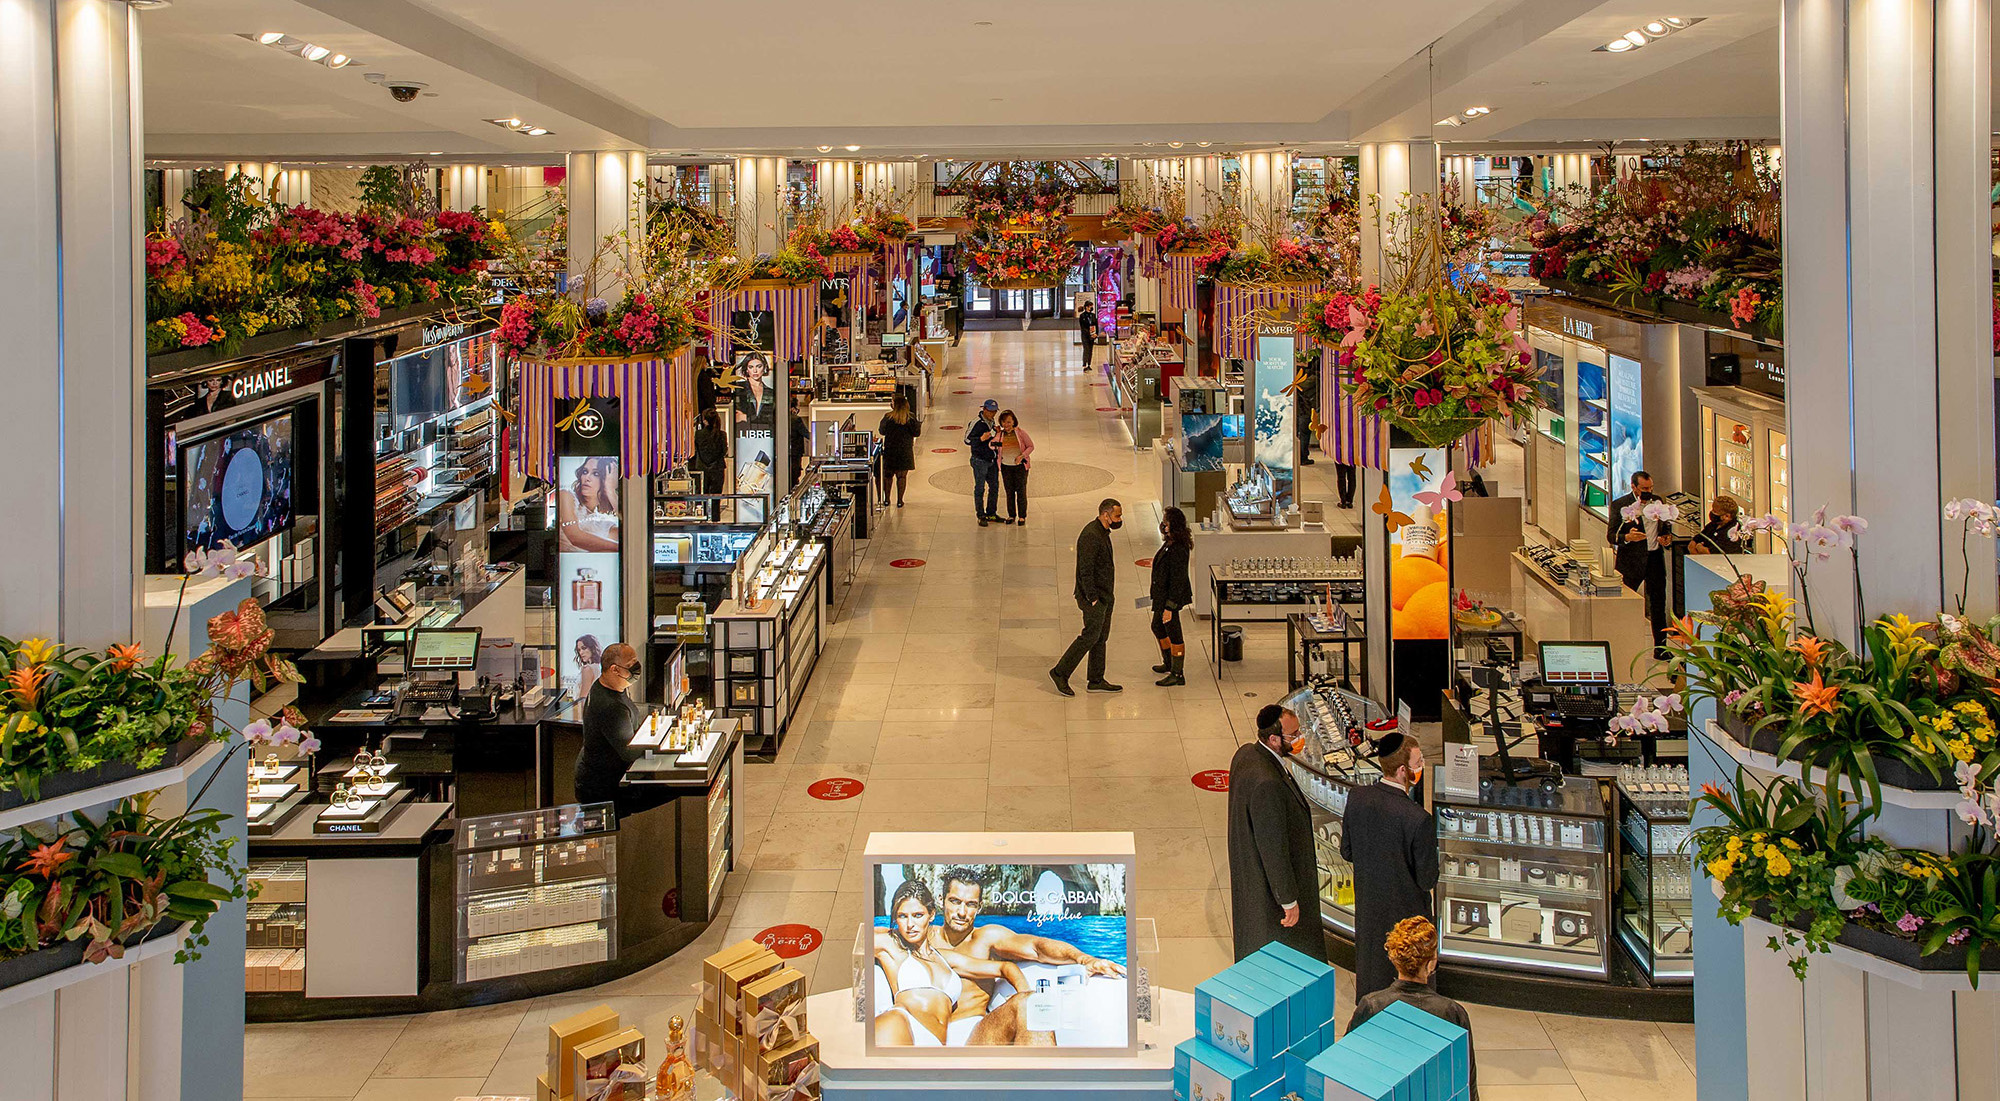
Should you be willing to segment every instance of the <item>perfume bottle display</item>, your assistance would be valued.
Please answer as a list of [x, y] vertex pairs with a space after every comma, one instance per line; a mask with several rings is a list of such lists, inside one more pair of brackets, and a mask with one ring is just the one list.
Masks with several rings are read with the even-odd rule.
[[595, 579], [596, 569], [589, 567], [579, 567], [570, 586], [572, 611], [595, 611], [602, 610], [602, 593], [603, 583]]

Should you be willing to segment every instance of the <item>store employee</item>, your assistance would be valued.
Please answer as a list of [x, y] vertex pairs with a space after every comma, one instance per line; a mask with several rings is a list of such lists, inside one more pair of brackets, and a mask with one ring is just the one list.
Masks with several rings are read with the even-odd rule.
[[577, 801], [583, 803], [619, 801], [621, 814], [639, 808], [619, 799], [620, 782], [630, 763], [640, 758], [644, 751], [630, 745], [643, 720], [643, 709], [626, 693], [639, 668], [636, 650], [626, 643], [615, 643], [602, 650], [601, 670], [584, 703], [582, 718], [583, 745], [576, 760], [574, 782]]

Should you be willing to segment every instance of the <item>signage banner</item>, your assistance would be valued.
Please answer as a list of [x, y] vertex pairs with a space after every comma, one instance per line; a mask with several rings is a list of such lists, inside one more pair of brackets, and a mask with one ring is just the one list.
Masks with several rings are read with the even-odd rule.
[[820, 280], [819, 313], [816, 333], [815, 350], [820, 362], [826, 364], [846, 364], [852, 362], [852, 325], [853, 321], [852, 280], [849, 275], [836, 275]]
[[557, 668], [563, 690], [579, 701], [586, 698], [600, 671], [604, 648], [623, 640], [621, 474], [618, 452], [618, 398], [570, 399], [557, 421], [559, 453], [556, 462], [557, 593], [558, 623]]
[[1278, 509], [1290, 508], [1293, 502], [1297, 443], [1297, 403], [1289, 388], [1296, 376], [1295, 353], [1298, 337], [1292, 323], [1259, 323], [1251, 387], [1255, 396], [1252, 423], [1253, 460], [1271, 472]]
[[1390, 448], [1387, 475], [1389, 547], [1392, 639], [1445, 639], [1449, 636], [1451, 612], [1448, 548], [1446, 543], [1448, 499], [1458, 492], [1446, 449]]

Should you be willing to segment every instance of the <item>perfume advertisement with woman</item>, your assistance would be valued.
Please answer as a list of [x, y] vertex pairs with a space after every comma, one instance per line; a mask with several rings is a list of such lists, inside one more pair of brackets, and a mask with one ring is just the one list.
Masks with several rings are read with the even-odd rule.
[[1122, 863], [1062, 864], [982, 864], [880, 863], [871, 868], [874, 952], [869, 1003], [873, 1045], [884, 1048], [963, 1048], [986, 1047], [1125, 1049], [1131, 1041], [1135, 1009], [1134, 990], [1127, 970], [1133, 920], [1128, 899], [1129, 866]]
[[567, 456], [557, 458], [556, 518], [558, 529], [558, 630], [557, 665], [562, 688], [572, 699], [582, 699], [596, 678], [603, 649], [622, 639], [621, 570], [622, 539], [618, 503], [620, 484], [617, 458], [606, 456]]

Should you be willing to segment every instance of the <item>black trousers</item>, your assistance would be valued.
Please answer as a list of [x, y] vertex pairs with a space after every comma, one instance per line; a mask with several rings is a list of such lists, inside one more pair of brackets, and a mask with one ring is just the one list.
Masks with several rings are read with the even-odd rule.
[[1357, 467], [1352, 463], [1336, 463], [1337, 487], [1339, 495], [1339, 502], [1342, 507], [1351, 506], [1356, 493]]
[[1029, 469], [1024, 465], [1002, 463], [999, 468], [1008, 518], [1026, 519], [1028, 512], [1026, 489]]
[[1083, 332], [1081, 336], [1083, 351], [1083, 366], [1087, 370], [1093, 365], [1095, 340], [1091, 333]]
[[1092, 606], [1078, 600], [1084, 618], [1080, 633], [1057, 663], [1053, 670], [1059, 678], [1067, 681], [1079, 663], [1088, 655], [1087, 675], [1089, 683], [1104, 681], [1106, 664], [1106, 646], [1111, 627], [1112, 599], [1103, 599]]
[[1181, 618], [1177, 609], [1167, 612], [1164, 623], [1161, 617], [1160, 610], [1156, 608], [1150, 618], [1152, 633], [1156, 639], [1175, 645], [1184, 645]]

